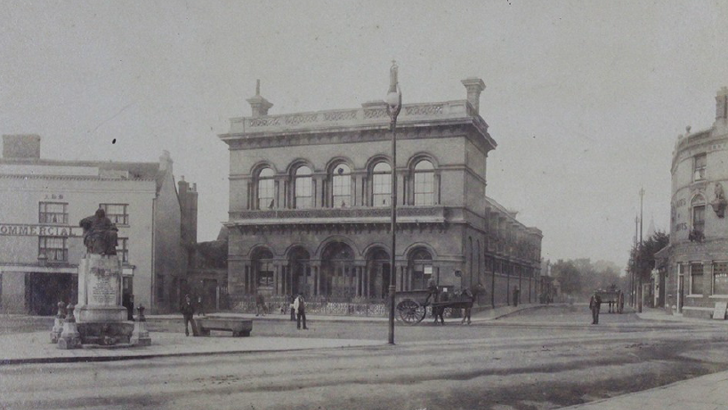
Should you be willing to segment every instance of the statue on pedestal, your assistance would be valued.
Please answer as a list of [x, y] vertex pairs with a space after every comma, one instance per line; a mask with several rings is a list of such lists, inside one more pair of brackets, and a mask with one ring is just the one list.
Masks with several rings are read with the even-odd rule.
[[109, 218], [107, 218], [103, 209], [98, 209], [94, 215], [81, 220], [79, 224], [83, 229], [84, 233], [84, 244], [87, 248], [87, 252], [92, 254], [107, 255], [116, 255], [117, 238], [118, 230], [115, 224], [113, 224]]
[[714, 211], [719, 218], [723, 218], [725, 215], [725, 210], [728, 203], [725, 197], [724, 191], [721, 183], [717, 182], [715, 184], [714, 191], [715, 199], [710, 203]]

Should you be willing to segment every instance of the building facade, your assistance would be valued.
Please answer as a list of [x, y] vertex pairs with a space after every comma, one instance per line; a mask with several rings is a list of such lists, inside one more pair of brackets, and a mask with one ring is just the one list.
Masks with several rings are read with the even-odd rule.
[[[691, 133], [689, 126], [685, 135], [680, 135], [674, 149], [672, 163], [672, 185], [670, 245], [658, 253], [658, 257], [667, 260], [667, 267], [657, 270], [656, 275], [666, 275], [666, 309], [675, 313], [699, 317], [710, 317], [717, 302], [728, 302], [728, 221], [725, 216], [727, 203], [724, 191], [728, 178], [728, 88], [723, 87], [716, 95], [716, 120], [710, 129]], [[658, 284], [663, 278], [656, 277]]]
[[[230, 194], [229, 219], [225, 224], [229, 230], [228, 291], [233, 308], [244, 308], [257, 292], [284, 301], [286, 295], [303, 293], [312, 301], [344, 303], [381, 303], [387, 295], [390, 278], [394, 274], [397, 290], [423, 289], [431, 278], [450, 292], [481, 282], [490, 293], [479, 297], [480, 306], [511, 304], [512, 288], [520, 286], [521, 301], [536, 301], [540, 266], [541, 232], [517, 222], [516, 215], [486, 196], [486, 168], [488, 153], [497, 146], [479, 112], [480, 92], [485, 88], [481, 79], [463, 79], [468, 99], [435, 103], [404, 104], [397, 123], [397, 162], [395, 166], [397, 197], [397, 249], [391, 249], [390, 231], [391, 159], [391, 135], [385, 104], [381, 101], [362, 104], [362, 108], [277, 115], [267, 115], [271, 104], [259, 94], [248, 100], [252, 108], [252, 117], [232, 118], [230, 132], [219, 136], [230, 148]], [[395, 267], [390, 266], [391, 251], [395, 253]]]
[[134, 296], [136, 306], [141, 304], [153, 312], [177, 311], [179, 282], [186, 269], [181, 237], [180, 203], [175, 186], [171, 159], [168, 152], [164, 151], [159, 163], [134, 163], [49, 160], [40, 158], [40, 137], [36, 135], [5, 135], [3, 139], [3, 157], [0, 161], [0, 257], [0, 304], [2, 311], [11, 313], [54, 314], [58, 302], [77, 303], [77, 266], [85, 252], [79, 220], [102, 208], [119, 229], [117, 253], [123, 264], [124, 294]]

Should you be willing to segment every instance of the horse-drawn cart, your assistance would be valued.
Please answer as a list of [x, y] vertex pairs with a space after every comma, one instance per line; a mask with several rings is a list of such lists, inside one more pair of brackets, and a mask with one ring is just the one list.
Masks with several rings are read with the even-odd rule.
[[620, 290], [613, 288], [606, 290], [599, 290], [595, 292], [601, 299], [602, 304], [608, 304], [608, 313], [622, 313], [624, 306], [624, 293]]
[[453, 295], [447, 300], [442, 300], [438, 301], [437, 293], [427, 289], [422, 290], [416, 290], [395, 292], [395, 304], [398, 315], [398, 319], [408, 325], [414, 325], [420, 323], [426, 316], [428, 305], [435, 311], [441, 309], [450, 308], [459, 309], [472, 307], [474, 299], [473, 294], [468, 291]]

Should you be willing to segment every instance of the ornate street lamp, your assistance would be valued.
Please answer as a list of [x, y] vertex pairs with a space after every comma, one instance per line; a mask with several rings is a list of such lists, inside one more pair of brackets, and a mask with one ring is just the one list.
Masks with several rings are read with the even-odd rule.
[[397, 78], [398, 72], [398, 66], [394, 60], [390, 70], [390, 86], [386, 97], [387, 111], [390, 118], [390, 128], [392, 136], [391, 142], [392, 150], [391, 177], [391, 239], [390, 262], [390, 275], [389, 298], [390, 305], [389, 318], [389, 334], [388, 343], [394, 345], [395, 296], [395, 279], [396, 275], [395, 262], [396, 228], [397, 179], [396, 178], [396, 122], [402, 106], [402, 97]]

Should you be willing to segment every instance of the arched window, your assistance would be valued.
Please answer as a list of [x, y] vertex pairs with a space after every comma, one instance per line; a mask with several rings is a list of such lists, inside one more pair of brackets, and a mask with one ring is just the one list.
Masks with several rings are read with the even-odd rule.
[[416, 164], [414, 172], [414, 205], [418, 206], [432, 205], [435, 203], [434, 168], [431, 162], [426, 160], [422, 160]]
[[342, 208], [351, 206], [351, 177], [350, 168], [344, 164], [340, 164], [333, 168], [331, 177], [333, 201], [331, 205], [335, 208]]
[[391, 204], [391, 166], [385, 162], [380, 162], [374, 166], [372, 178], [373, 186], [372, 184], [373, 192], [372, 205], [376, 207], [387, 206]]
[[275, 207], [274, 194], [274, 171], [270, 168], [264, 168], [259, 172], [257, 184], [258, 209], [266, 209]]
[[295, 197], [294, 208], [300, 209], [311, 208], [313, 204], [312, 174], [311, 169], [305, 166], [301, 166], [296, 170], [294, 180], [294, 187]]
[[705, 201], [702, 196], [698, 195], [691, 201], [692, 215], [692, 220], [693, 230], [697, 232], [704, 232], [705, 222]]

